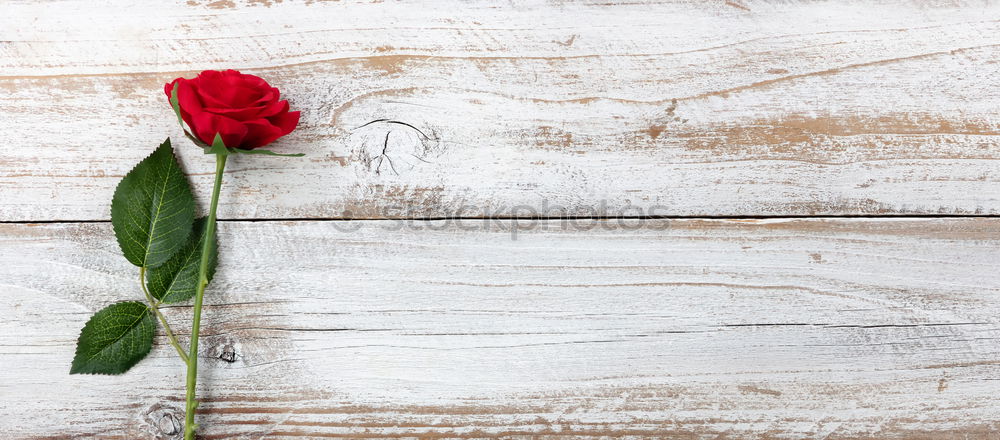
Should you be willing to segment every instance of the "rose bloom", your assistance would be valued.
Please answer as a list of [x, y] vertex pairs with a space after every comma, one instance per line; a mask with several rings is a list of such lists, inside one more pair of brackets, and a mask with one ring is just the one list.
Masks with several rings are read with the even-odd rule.
[[268, 144], [294, 130], [298, 123], [300, 115], [298, 111], [290, 112], [288, 102], [280, 99], [280, 92], [261, 78], [234, 70], [217, 71], [206, 70], [193, 79], [178, 78], [164, 86], [169, 101], [173, 89], [177, 87], [177, 95], [181, 118], [190, 128], [194, 136], [210, 146], [218, 132], [227, 148], [254, 149]]

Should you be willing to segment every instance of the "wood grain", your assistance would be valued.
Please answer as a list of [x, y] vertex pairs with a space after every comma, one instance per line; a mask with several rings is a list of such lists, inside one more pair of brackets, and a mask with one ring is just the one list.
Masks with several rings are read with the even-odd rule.
[[[0, 394], [0, 439], [177, 439], [182, 415], [181, 366], [160, 336], [152, 356], [123, 377], [68, 376], [78, 330], [92, 312], [116, 300], [139, 297], [136, 272], [120, 255], [107, 220], [114, 185], [169, 134], [204, 203], [213, 164], [184, 140], [162, 95], [162, 83], [206, 69], [236, 68], [268, 78], [303, 114], [302, 127], [273, 147], [308, 154], [304, 159], [244, 158], [231, 159], [221, 202], [221, 265], [207, 301], [199, 392], [204, 439], [399, 438], [1000, 439], [1000, 218], [701, 220], [395, 221], [403, 217], [582, 216], [1000, 215], [996, 162], [1000, 157], [1000, 3], [938, 1], [538, 1], [174, 0], [138, 3], [124, 0], [6, 0], [0, 6], [0, 217]], [[166, 309], [183, 340], [190, 306]], [[377, 221], [286, 221], [282, 219], [384, 219]]]
[[[895, 220], [881, 219], [810, 219], [779, 221], [682, 221], [470, 222], [222, 222], [220, 267], [206, 300], [199, 415], [206, 439], [382, 438], [563, 438], [792, 439], [996, 439], [1000, 431], [1000, 274], [994, 269], [1000, 256], [1000, 219]], [[90, 313], [115, 300], [139, 297], [135, 270], [120, 256], [108, 223], [86, 224], [0, 224], [0, 371], [0, 439], [172, 439], [182, 416], [182, 369], [162, 336], [150, 357], [122, 377], [68, 376], [75, 338]], [[166, 310], [185, 340], [187, 306]]]
[[[237, 68], [264, 76], [281, 89], [303, 114], [302, 127], [274, 148], [308, 153], [305, 159], [243, 158], [233, 161], [221, 207], [222, 218], [372, 218], [637, 213], [684, 216], [867, 214], [998, 214], [997, 135], [1000, 131], [1000, 5], [994, 2], [852, 1], [769, 2], [759, 1], [513, 2], [507, 6], [452, 0], [413, 2], [234, 0], [163, 1], [138, 7], [126, 0], [40, 2], [8, 0], [0, 17], [0, 146], [0, 221], [107, 220], [107, 203], [118, 179], [168, 134], [182, 145], [184, 162], [204, 200], [212, 164], [184, 141], [161, 92], [163, 82], [207, 68]], [[414, 126], [382, 123], [357, 128], [382, 117]]]

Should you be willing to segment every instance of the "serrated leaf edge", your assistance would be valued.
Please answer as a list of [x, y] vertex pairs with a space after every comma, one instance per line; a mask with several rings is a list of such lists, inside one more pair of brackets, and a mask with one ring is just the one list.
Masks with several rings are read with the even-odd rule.
[[[118, 192], [118, 188], [127, 177], [133, 173], [148, 160], [165, 148], [169, 157], [170, 167], [167, 172], [176, 167], [183, 177], [187, 184], [186, 189], [191, 194], [193, 202], [194, 193], [186, 176], [184, 176], [173, 148], [169, 136], [165, 141], [158, 146], [154, 151], [145, 157], [129, 170], [119, 182], [115, 189], [115, 196]], [[125, 250], [121, 243], [120, 237], [124, 237], [139, 246], [144, 248], [145, 252], [142, 258], [144, 264], [133, 264], [140, 267], [144, 265], [148, 268], [154, 267], [148, 265], [149, 249], [154, 238], [152, 226], [148, 232], [148, 237], [145, 245], [120, 231], [115, 222], [114, 217], [114, 198], [113, 196], [111, 207], [112, 228], [124, 255]], [[160, 203], [161, 207], [157, 207], [157, 216], [161, 210], [163, 200], [162, 196], [165, 192], [166, 186], [165, 182], [161, 192]], [[155, 219], [151, 215], [150, 224], [155, 224]], [[187, 234], [190, 235], [190, 228]], [[187, 237], [183, 239], [186, 241]]]
[[[203, 238], [207, 238], [206, 233], [207, 225], [202, 225], [201, 234], [196, 237], [194, 233], [197, 229], [192, 226], [192, 233], [184, 247], [177, 251], [182, 251], [193, 245], [192, 251], [185, 257], [184, 262], [179, 265], [179, 269], [171, 279], [169, 285], [164, 289], [162, 297], [156, 297], [155, 293], [152, 294], [160, 303], [167, 304], [172, 304], [187, 301], [190, 297], [181, 300], [173, 301], [168, 301], [171, 291], [178, 280], [177, 275], [192, 261], [196, 261], [200, 262], [202, 246], [197, 245], [202, 243]], [[147, 279], [145, 281], [150, 292], [155, 290], [149, 282], [153, 275], [152, 270], [147, 273]], [[209, 282], [212, 280], [215, 270], [215, 264], [210, 264], [207, 278]], [[217, 244], [213, 236], [212, 255], [209, 256], [213, 259], [217, 258], [216, 252]], [[194, 225], [202, 221], [207, 222], [207, 217], [201, 217], [194, 220]]]
[[[141, 305], [144, 310], [133, 323], [128, 325], [130, 332], [145, 318], [151, 316], [151, 312], [149, 308], [146, 304], [136, 301], [121, 301], [109, 305], [99, 310], [92, 315], [81, 329], [80, 334], [77, 339], [77, 348], [71, 364], [70, 374], [109, 375], [119, 375], [125, 373], [150, 353], [152, 348], [152, 343], [145, 352], [139, 353], [136, 361], [119, 372], [106, 372], [94, 371], [82, 372], [78, 370], [92, 361], [109, 346], [118, 341], [129, 332], [124, 332], [122, 336], [118, 337], [114, 341], [103, 348], [97, 353], [89, 357], [78, 366], [77, 358], [80, 354], [80, 340], [83, 336], [84, 332], [100, 312], [117, 305], [125, 304], [129, 303]], [[156, 321], [153, 319], [153, 332], [150, 334], [155, 338]]]

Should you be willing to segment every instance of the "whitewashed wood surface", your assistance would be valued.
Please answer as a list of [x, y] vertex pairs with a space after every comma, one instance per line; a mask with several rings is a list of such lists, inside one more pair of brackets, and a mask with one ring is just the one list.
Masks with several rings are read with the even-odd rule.
[[[206, 439], [312, 438], [645, 437], [688, 438], [993, 439], [1000, 429], [1000, 324], [1000, 276], [994, 267], [1000, 256], [999, 220], [815, 220], [775, 221], [655, 221], [522, 223], [514, 241], [510, 222], [451, 224], [439, 221], [403, 227], [394, 222], [226, 222], [221, 225], [221, 267], [206, 299], [200, 416]], [[0, 383], [2, 438], [169, 438], [181, 416], [183, 368], [162, 337], [150, 357], [122, 377], [67, 375], [79, 326], [94, 311], [119, 298], [138, 298], [135, 269], [119, 256], [109, 224], [0, 225], [0, 274], [4, 291], [0, 332], [4, 378]], [[191, 308], [169, 308], [167, 315], [181, 322]]]
[[[120, 177], [169, 134], [204, 203], [213, 163], [184, 139], [162, 94], [162, 83], [206, 69], [234, 68], [264, 76], [303, 114], [301, 127], [273, 148], [308, 155], [299, 159], [243, 157], [231, 159], [221, 200], [221, 264], [207, 299], [199, 392], [204, 439], [397, 438], [1000, 439], [1000, 236], [1000, 32], [1000, 1], [567, 1], [0, 0], [0, 421], [0, 439], [179, 439], [183, 370], [161, 337], [151, 357], [121, 377], [68, 376], [76, 336], [89, 315], [110, 302], [139, 297], [135, 271], [120, 255], [108, 222], [111, 194]], [[167, 309], [184, 340], [190, 307]], [[718, 218], [603, 220], [612, 215]], [[403, 217], [462, 217], [453, 221], [394, 220]], [[523, 217], [584, 216], [572, 223]], [[900, 218], [782, 218], [820, 215]]]
[[[108, 219], [107, 201], [118, 179], [168, 134], [184, 146], [186, 165], [205, 195], [213, 165], [184, 140], [162, 93], [163, 82], [208, 68], [237, 68], [267, 77], [303, 112], [302, 127], [275, 147], [308, 154], [304, 159], [243, 158], [231, 164], [232, 178], [222, 208], [222, 218], [303, 218], [516, 215], [514, 206], [559, 207], [570, 213], [647, 211], [668, 215], [1000, 214], [996, 161], [1000, 156], [1000, 3], [977, 1], [584, 1], [376, 1], [180, 0], [137, 3], [131, 0], [6, 0], [0, 4], [0, 146], [0, 189], [3, 221]], [[427, 136], [398, 125], [359, 126], [384, 117], [412, 124]], [[388, 159], [379, 160], [388, 133]]]

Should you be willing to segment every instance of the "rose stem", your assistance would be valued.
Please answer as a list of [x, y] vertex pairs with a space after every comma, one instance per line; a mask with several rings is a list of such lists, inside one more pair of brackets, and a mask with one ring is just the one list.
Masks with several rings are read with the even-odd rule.
[[209, 255], [215, 242], [216, 213], [224, 168], [226, 163], [227, 155], [223, 154], [216, 154], [217, 164], [214, 185], [200, 263], [199, 276], [193, 310], [193, 321], [187, 367], [186, 390], [185, 440], [194, 440], [194, 435], [198, 426], [194, 423], [195, 410], [198, 404], [195, 399], [197, 370], [199, 330], [204, 291], [208, 283], [207, 275]]

